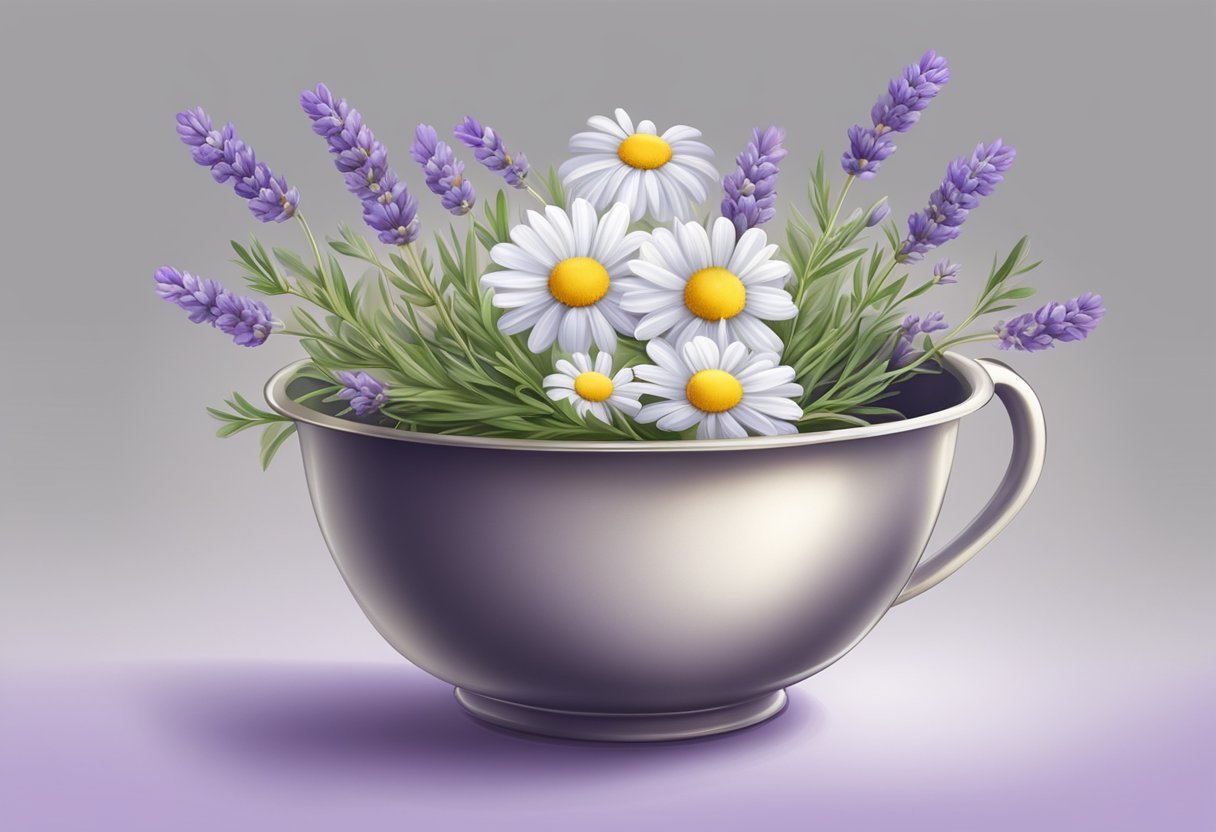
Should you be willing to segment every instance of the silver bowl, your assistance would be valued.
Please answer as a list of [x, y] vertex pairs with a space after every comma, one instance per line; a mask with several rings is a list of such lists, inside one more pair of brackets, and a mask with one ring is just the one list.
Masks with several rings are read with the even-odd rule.
[[[1042, 410], [1029, 385], [1002, 363], [949, 354], [939, 381], [913, 419], [829, 432], [736, 440], [629, 442], [515, 440], [403, 432], [338, 418], [296, 403], [288, 394], [301, 364], [284, 367], [266, 386], [270, 407], [297, 423], [309, 490], [322, 533], [352, 594], [379, 633], [414, 665], [455, 686], [458, 702], [480, 719], [519, 730], [566, 737], [607, 740], [669, 740], [734, 730], [780, 713], [787, 687], [823, 669], [849, 651], [890, 608], [941, 582], [991, 540], [1025, 504], [1040, 474], [1045, 450]], [[988, 402], [997, 393], [1014, 427], [1012, 461], [995, 495], [968, 527], [933, 557], [921, 559], [944, 498], [960, 420]]]

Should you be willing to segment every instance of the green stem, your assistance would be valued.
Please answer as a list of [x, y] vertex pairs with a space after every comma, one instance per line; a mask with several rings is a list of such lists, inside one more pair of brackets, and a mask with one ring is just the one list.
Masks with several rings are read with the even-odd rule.
[[846, 177], [845, 183], [841, 191], [832, 214], [829, 220], [828, 226], [823, 235], [824, 237], [828, 236], [834, 228], [845, 199], [855, 179], [851, 174]]
[[307, 222], [302, 214], [297, 213], [296, 216], [302, 227], [306, 235], [315, 257], [318, 268], [323, 277], [326, 270], [317, 242]]
[[546, 206], [549, 204], [546, 199], [529, 184], [524, 180], [524, 186], [528, 192], [534, 196], [541, 204]]
[[403, 248], [405, 249], [417, 274], [416, 284], [425, 291], [432, 300], [444, 324], [453, 338], [460, 346], [474, 367], [480, 366], [477, 358], [461, 334], [447, 307], [446, 302], [439, 288], [430, 278], [425, 271], [419, 258], [412, 244], [406, 244]]

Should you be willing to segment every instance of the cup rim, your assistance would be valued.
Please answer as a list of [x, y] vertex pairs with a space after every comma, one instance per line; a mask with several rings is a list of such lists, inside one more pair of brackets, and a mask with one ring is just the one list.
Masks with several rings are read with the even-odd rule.
[[271, 376], [264, 388], [265, 397], [272, 411], [297, 423], [365, 436], [413, 443], [508, 450], [636, 453], [661, 451], [668, 452], [741, 451], [833, 443], [908, 432], [960, 419], [984, 406], [994, 394], [994, 385], [990, 376], [976, 360], [948, 351], [943, 354], [944, 368], [963, 383], [970, 391], [963, 401], [944, 409], [909, 419], [860, 427], [778, 436], [749, 437], [740, 439], [646, 440], [558, 440], [488, 437], [426, 433], [365, 424], [328, 415], [299, 404], [287, 395], [286, 388], [300, 369], [309, 363], [307, 358], [292, 362]]

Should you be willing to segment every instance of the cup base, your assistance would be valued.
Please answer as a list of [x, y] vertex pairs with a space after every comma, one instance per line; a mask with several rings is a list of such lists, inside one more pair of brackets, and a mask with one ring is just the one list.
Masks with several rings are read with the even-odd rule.
[[689, 739], [733, 731], [763, 722], [781, 713], [788, 703], [786, 692], [781, 690], [747, 701], [716, 708], [682, 712], [630, 714], [574, 712], [539, 708], [495, 699], [456, 687], [455, 696], [458, 703], [474, 717], [497, 726], [523, 732], [568, 739], [617, 742], [653, 742]]

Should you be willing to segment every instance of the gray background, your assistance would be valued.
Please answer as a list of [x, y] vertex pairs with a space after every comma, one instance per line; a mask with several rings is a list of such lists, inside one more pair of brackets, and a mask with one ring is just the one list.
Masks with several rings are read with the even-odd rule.
[[[4, 357], [0, 653], [11, 661], [191, 658], [398, 661], [349, 599], [316, 531], [293, 440], [268, 474], [259, 473], [253, 436], [218, 442], [203, 408], [237, 389], [253, 396], [270, 373], [300, 353], [287, 337], [242, 351], [154, 298], [151, 272], [167, 263], [239, 286], [227, 242], [257, 232], [266, 242], [302, 247], [296, 226], [258, 227], [240, 202], [193, 163], [174, 135], [174, 112], [201, 103], [220, 122], [231, 119], [261, 157], [302, 191], [302, 209], [318, 230], [358, 221], [357, 209], [296, 102], [298, 92], [322, 79], [360, 109], [416, 191], [429, 229], [444, 219], [407, 156], [410, 130], [421, 119], [446, 129], [466, 113], [483, 118], [536, 164], [557, 164], [586, 117], [624, 105], [635, 118], [700, 126], [727, 171], [753, 125], [782, 124], [789, 134], [780, 198], [804, 204], [802, 175], [821, 147], [833, 162], [889, 77], [930, 46], [949, 56], [955, 77], [875, 180], [857, 189], [854, 205], [889, 192], [900, 218], [920, 206], [950, 158], [998, 135], [1019, 148], [1017, 166], [947, 252], [965, 265], [962, 283], [935, 291], [928, 302], [957, 317], [992, 259], [1025, 232], [1046, 264], [1032, 276], [1043, 300], [1100, 291], [1111, 313], [1092, 340], [1044, 354], [1007, 356], [1043, 397], [1051, 431], [1047, 470], [1032, 503], [987, 552], [938, 589], [893, 613], [833, 674], [859, 696], [893, 685], [921, 692], [921, 705], [1017, 713], [1010, 732], [1061, 703], [1123, 718], [1212, 679], [1212, 343], [1212, 11], [1197, 3], [756, 3], [453, 3], [423, 14], [406, 4], [84, 3], [6, 4], [0, 28], [0, 77], [6, 78], [3, 141]], [[994, 405], [966, 422], [938, 542], [960, 527], [993, 489], [1009, 445], [1004, 417]], [[496, 183], [480, 168], [471, 172], [483, 196]]]

